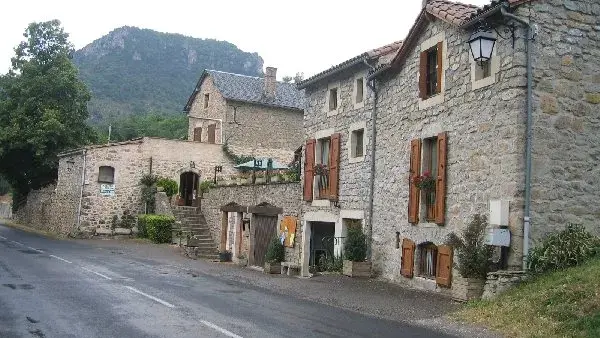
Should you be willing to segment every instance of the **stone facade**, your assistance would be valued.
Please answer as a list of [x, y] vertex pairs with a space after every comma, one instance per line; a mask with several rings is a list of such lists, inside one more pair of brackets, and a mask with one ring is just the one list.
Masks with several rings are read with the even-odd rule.
[[[590, 231], [600, 234], [599, 218], [600, 214], [600, 204], [593, 202], [600, 199], [600, 135], [597, 130], [600, 125], [600, 56], [600, 4], [597, 0], [555, 1], [546, 0], [531, 2], [532, 21], [539, 27], [533, 50], [534, 98], [533, 129], [532, 203], [531, 208], [532, 223], [531, 232], [533, 240], [539, 239], [549, 232], [563, 229], [569, 223], [584, 224]], [[524, 7], [519, 14], [525, 18], [530, 12]]]
[[[494, 50], [491, 80], [483, 85], [473, 80], [474, 64], [471, 59], [467, 42], [470, 33], [436, 18], [427, 22], [408, 51], [402, 66], [398, 71], [390, 71], [378, 79], [379, 95], [377, 122], [373, 232], [372, 242], [374, 270], [384, 278], [443, 292], [449, 289], [437, 287], [435, 280], [419, 277], [419, 253], [415, 253], [415, 277], [410, 279], [400, 275], [402, 252], [397, 239], [408, 238], [418, 244], [431, 243], [441, 246], [450, 232], [460, 231], [476, 213], [489, 215], [489, 200], [503, 199], [510, 202], [508, 227], [512, 233], [507, 267], [521, 270], [522, 260], [525, 161], [526, 63], [525, 39], [517, 38], [513, 49], [512, 38], [498, 38]], [[598, 197], [600, 185], [596, 158], [600, 147], [600, 140], [593, 129], [600, 121], [593, 113], [596, 102], [591, 98], [598, 93], [598, 11], [600, 6], [592, 1], [576, 1], [562, 2], [548, 0], [535, 2], [517, 8], [516, 15], [526, 19], [531, 12], [531, 21], [539, 27], [538, 34], [532, 43], [534, 88], [533, 134], [532, 237], [534, 241], [550, 231], [560, 230], [569, 222], [582, 223], [597, 233], [598, 206], [588, 203]], [[447, 150], [445, 221], [443, 225], [421, 221], [414, 225], [408, 222], [409, 174], [411, 140], [432, 137], [447, 131]], [[443, 42], [443, 61], [442, 92], [427, 100], [419, 99], [419, 56], [424, 47], [438, 42]], [[525, 30], [517, 26], [516, 37], [525, 37]]]
[[[295, 150], [302, 145], [302, 109], [289, 109], [247, 102], [229, 100], [224, 97], [215, 84], [211, 75], [207, 75], [202, 81], [188, 112], [189, 118], [189, 124], [188, 139], [193, 141], [195, 128], [202, 127], [201, 142], [208, 142], [208, 125], [216, 124], [216, 132], [215, 143], [220, 144], [227, 143], [231, 151], [237, 155], [263, 157], [271, 157], [285, 164], [291, 162]], [[204, 103], [208, 94], [208, 104]]]
[[[283, 213], [278, 217], [289, 216], [299, 217], [301, 209], [301, 186], [299, 182], [286, 182], [284, 183], [278, 183], [232, 186], [219, 186], [215, 187], [203, 195], [201, 206], [201, 210], [211, 231], [216, 243], [221, 243], [222, 235], [222, 214], [221, 207], [233, 202], [242, 206], [255, 206], [264, 202], [276, 207], [283, 208]], [[286, 248], [285, 253], [285, 260], [289, 262], [298, 263], [300, 260], [300, 246], [302, 242], [302, 229], [297, 226], [295, 244], [294, 248]], [[234, 237], [233, 226], [228, 237], [230, 238]], [[248, 249], [248, 240], [244, 240], [246, 253]], [[244, 212], [243, 217], [251, 218], [251, 215]], [[234, 260], [236, 260], [238, 252], [234, 252]], [[250, 227], [254, 226], [250, 223]], [[233, 248], [226, 248], [230, 250]]]

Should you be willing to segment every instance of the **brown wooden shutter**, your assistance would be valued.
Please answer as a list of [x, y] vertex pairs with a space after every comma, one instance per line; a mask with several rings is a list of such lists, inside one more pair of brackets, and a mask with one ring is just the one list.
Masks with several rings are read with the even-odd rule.
[[208, 134], [208, 143], [214, 144], [216, 139], [216, 124], [213, 124], [209, 125], [207, 130]]
[[194, 127], [194, 132], [193, 141], [197, 142], [201, 142], [202, 127], [196, 127], [195, 129]]
[[415, 244], [411, 239], [404, 238], [402, 242], [402, 247], [401, 270], [401, 275], [408, 278], [412, 278], [414, 269], [414, 258]]
[[441, 286], [449, 287], [451, 285], [452, 259], [452, 247], [445, 245], [439, 245], [438, 248], [437, 255], [436, 278], [436, 283]]
[[437, 45], [437, 84], [436, 93], [441, 93], [442, 84], [443, 64], [443, 43], [441, 40]]
[[329, 199], [334, 201], [338, 201], [339, 189], [339, 169], [340, 153], [341, 133], [336, 133], [331, 136], [329, 158]]
[[438, 147], [437, 156], [437, 171], [435, 201], [435, 223], [442, 224], [445, 222], [445, 209], [446, 187], [446, 178], [447, 156], [447, 132], [443, 132], [437, 135], [437, 149]]
[[427, 53], [428, 52], [424, 51], [420, 53], [419, 70], [419, 96], [422, 100], [423, 99], [427, 98]]
[[315, 149], [316, 139], [309, 139], [306, 143], [305, 150], [304, 173], [304, 201], [312, 201], [313, 197], [313, 189], [315, 157]]
[[414, 185], [414, 181], [416, 177], [420, 175], [421, 149], [421, 139], [415, 139], [411, 141], [410, 160], [409, 185], [408, 217], [409, 223], [418, 223], [419, 219], [418, 215], [419, 213], [419, 204], [420, 196], [419, 189]]

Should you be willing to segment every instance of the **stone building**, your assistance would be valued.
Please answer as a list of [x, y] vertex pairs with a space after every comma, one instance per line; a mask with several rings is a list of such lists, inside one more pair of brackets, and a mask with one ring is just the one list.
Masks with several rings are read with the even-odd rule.
[[[31, 193], [27, 202], [16, 215], [18, 219], [33, 226], [64, 233], [112, 234], [111, 223], [114, 216], [121, 217], [125, 213], [137, 214], [145, 211], [140, 180], [146, 173], [173, 179], [179, 183], [178, 205], [200, 207], [199, 183], [204, 180], [212, 180], [214, 175], [227, 177], [238, 172], [234, 167], [235, 156], [251, 156], [261, 158], [272, 158], [286, 164], [294, 160], [294, 151], [301, 146], [302, 111], [304, 103], [302, 93], [290, 84], [275, 81], [276, 69], [268, 66], [265, 79], [209, 70], [203, 73], [185, 108], [189, 118], [189, 140], [172, 140], [148, 137], [123, 142], [89, 146], [60, 154], [57, 184]], [[220, 230], [211, 237], [220, 241]], [[217, 174], [215, 169], [218, 165], [222, 170]]]
[[[447, 234], [463, 229], [475, 213], [490, 216], [492, 227], [505, 226], [510, 232], [510, 243], [505, 258], [508, 269], [522, 269], [527, 248], [549, 232], [563, 229], [569, 223], [580, 223], [598, 234], [597, 219], [600, 208], [594, 201], [600, 197], [599, 165], [600, 137], [596, 131], [600, 118], [597, 112], [600, 96], [600, 5], [596, 0], [559, 1], [549, 0], [525, 1], [494, 1], [482, 8], [441, 0], [423, 1], [424, 6], [400, 49], [388, 66], [379, 67], [368, 76], [375, 81], [378, 98], [375, 111], [376, 137], [372, 243], [373, 270], [388, 279], [405, 282], [415, 286], [447, 292], [452, 279], [452, 250], [444, 244]], [[491, 59], [482, 63], [474, 63], [468, 39], [482, 21], [495, 28], [491, 33], [496, 40]], [[531, 103], [531, 183], [529, 189], [526, 180], [527, 158], [527, 30], [512, 15], [529, 23], [533, 33], [530, 41], [532, 90]], [[427, 171], [434, 177], [435, 187], [431, 193], [421, 193], [412, 182]], [[526, 229], [528, 196], [530, 196], [530, 230]]]
[[304, 105], [303, 93], [295, 88], [294, 84], [275, 81], [277, 68], [267, 67], [265, 77], [261, 78], [206, 69], [202, 74], [184, 109], [189, 117], [189, 140], [206, 143], [227, 144], [230, 151], [239, 156], [251, 156], [270, 157], [288, 164], [293, 157], [293, 153], [302, 143], [302, 120]]
[[305, 161], [303, 178], [302, 233], [302, 266], [304, 275], [308, 274], [308, 266], [317, 265], [321, 256], [329, 256], [340, 253], [348, 222], [364, 222], [369, 187], [371, 132], [371, 113], [373, 102], [366, 80], [369, 68], [384, 64], [392, 58], [402, 43], [395, 42], [390, 44], [364, 53], [313, 76], [299, 83], [298, 88], [305, 90], [307, 103], [304, 116]]

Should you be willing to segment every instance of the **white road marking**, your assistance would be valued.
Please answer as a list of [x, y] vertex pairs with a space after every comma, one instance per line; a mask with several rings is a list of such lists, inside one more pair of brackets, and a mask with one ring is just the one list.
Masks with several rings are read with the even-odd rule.
[[57, 256], [53, 255], [49, 255], [49, 256], [65, 262], [71, 264], [72, 262]]
[[27, 248], [31, 250], [33, 250], [38, 252], [43, 253], [43, 251], [35, 248], [31, 247], [28, 246]]
[[108, 280], [112, 280], [113, 279], [107, 276], [92, 270], [85, 267], [81, 267], [82, 269], [95, 274]]
[[7, 240], [7, 238], [2, 236], [0, 236], [1, 239]]
[[124, 286], [128, 289], [134, 292], [144, 296], [148, 298], [166, 306], [170, 308], [174, 308], [175, 307], [174, 305], [170, 303], [153, 296], [145, 293], [133, 287], [129, 286]]
[[16, 241], [12, 241], [11, 239], [11, 242], [16, 244], [19, 245], [24, 246], [24, 244]]
[[212, 323], [204, 320], [201, 320], [201, 323], [223, 334], [233, 338], [244, 338], [240, 336], [231, 332]]

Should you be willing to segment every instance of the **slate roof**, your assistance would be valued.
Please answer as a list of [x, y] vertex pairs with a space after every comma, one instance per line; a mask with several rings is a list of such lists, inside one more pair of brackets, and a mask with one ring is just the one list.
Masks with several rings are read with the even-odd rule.
[[295, 84], [291, 83], [277, 82], [276, 90], [276, 94], [274, 98], [269, 98], [264, 95], [264, 78], [243, 75], [214, 70], [204, 70], [197, 84], [184, 109], [186, 113], [189, 111], [203, 81], [207, 76], [211, 76], [215, 85], [225, 99], [262, 105], [289, 109], [304, 110], [304, 95], [303, 91], [296, 89]]
[[396, 41], [391, 43], [368, 51], [329, 68], [306, 79], [297, 84], [297, 88], [303, 89], [310, 85], [346, 69], [369, 60], [377, 59], [388, 54], [395, 53], [401, 48], [403, 41]]

